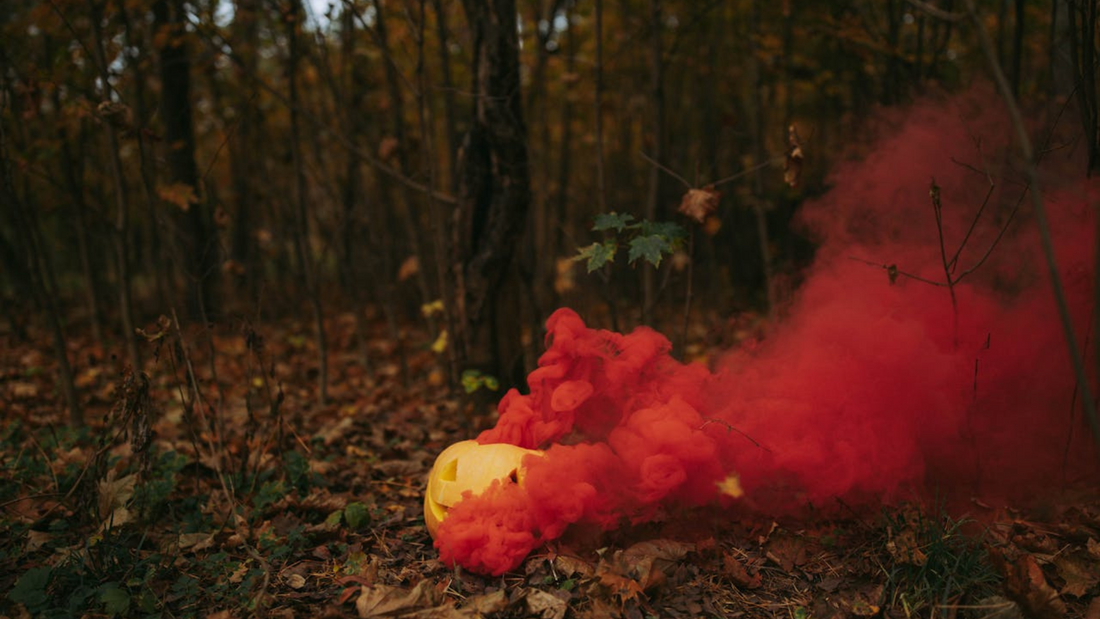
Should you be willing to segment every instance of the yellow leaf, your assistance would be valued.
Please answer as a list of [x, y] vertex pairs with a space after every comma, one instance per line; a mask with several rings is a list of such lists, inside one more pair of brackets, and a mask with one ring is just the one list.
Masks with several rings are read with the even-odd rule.
[[447, 349], [448, 343], [448, 334], [446, 330], [442, 330], [436, 340], [431, 346], [431, 350], [437, 354], [441, 354]]
[[739, 498], [745, 495], [738, 476], [736, 473], [730, 473], [725, 479], [717, 483], [719, 490], [726, 495], [735, 498]]
[[422, 305], [421, 308], [422, 315], [425, 317], [429, 317], [434, 314], [443, 312], [444, 306], [441, 298], [436, 300]]

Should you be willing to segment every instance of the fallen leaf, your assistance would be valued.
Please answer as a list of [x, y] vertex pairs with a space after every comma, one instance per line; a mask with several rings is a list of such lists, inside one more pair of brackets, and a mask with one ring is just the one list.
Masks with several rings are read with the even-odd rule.
[[1059, 591], [1061, 595], [1068, 595], [1076, 597], [1082, 597], [1100, 582], [1100, 568], [1095, 563], [1068, 553], [1063, 553], [1054, 558], [1052, 562], [1056, 567], [1059, 575], [1065, 583]]
[[723, 555], [723, 575], [740, 588], [749, 590], [759, 588], [762, 584], [762, 578], [759, 572], [750, 573], [742, 561], [737, 557], [728, 552]]
[[478, 617], [490, 615], [503, 612], [508, 606], [508, 597], [504, 590], [497, 590], [497, 591], [468, 598], [464, 601], [460, 610], [464, 614], [471, 614]]
[[525, 597], [525, 601], [528, 613], [527, 617], [540, 617], [543, 619], [564, 619], [568, 606], [566, 601], [555, 596], [549, 592], [538, 590], [530, 590]]
[[921, 549], [915, 531], [911, 529], [905, 529], [894, 536], [886, 543], [886, 548], [889, 553], [898, 563], [919, 566], [923, 566], [927, 561], [927, 556]]
[[412, 590], [386, 585], [363, 586], [359, 597], [356, 602], [356, 608], [360, 618], [398, 616], [434, 606], [439, 602], [439, 595], [428, 580], [421, 580]]
[[1067, 609], [1063, 600], [1048, 582], [1034, 556], [1030, 554], [1022, 554], [1017, 560], [1008, 566], [1005, 583], [1006, 590], [1032, 615], [1041, 619], [1052, 619], [1065, 616]]
[[1084, 619], [1100, 619], [1100, 596], [1092, 600], [1086, 610], [1084, 617]]
[[197, 552], [210, 547], [213, 545], [214, 533], [183, 533], [178, 536], [177, 541], [179, 549], [183, 550], [188, 549]]
[[132, 497], [135, 489], [136, 475], [132, 474], [117, 479], [113, 468], [98, 485], [98, 506], [100, 518], [108, 526], [118, 526], [130, 521], [130, 513], [125, 507]]

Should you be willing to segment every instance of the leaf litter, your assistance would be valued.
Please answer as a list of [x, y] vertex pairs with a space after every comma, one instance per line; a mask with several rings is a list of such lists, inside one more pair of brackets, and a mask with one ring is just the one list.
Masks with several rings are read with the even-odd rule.
[[[395, 350], [379, 324], [367, 336], [374, 372], [360, 365], [349, 329], [355, 321], [340, 319], [329, 325], [343, 347], [333, 351], [333, 399], [325, 406], [316, 405], [311, 340], [295, 337], [308, 330], [293, 321], [264, 327], [262, 355], [241, 331], [189, 330], [177, 345], [190, 345], [202, 400], [166, 359], [179, 352], [160, 348], [148, 367], [150, 399], [162, 414], [152, 417], [152, 463], [144, 469], [114, 399], [127, 374], [89, 342], [75, 369], [91, 413], [86, 433], [67, 430], [44, 337], [0, 346], [0, 405], [7, 411], [0, 432], [3, 455], [0, 533], [0, 615], [45, 614], [53, 597], [78, 594], [69, 590], [74, 577], [98, 576], [105, 585], [77, 599], [92, 612], [149, 616], [166, 613], [219, 617], [251, 612], [270, 616], [449, 617], [741, 617], [982, 616], [1100, 617], [1100, 502], [1086, 495], [1030, 514], [981, 508], [969, 528], [976, 560], [988, 566], [995, 578], [963, 590], [941, 581], [942, 590], [921, 601], [898, 579], [902, 568], [920, 571], [942, 550], [921, 523], [938, 517], [916, 506], [885, 510], [882, 515], [775, 522], [713, 506], [608, 533], [575, 530], [501, 578], [485, 578], [440, 564], [420, 513], [424, 476], [438, 451], [492, 424], [491, 411], [468, 411], [440, 385], [423, 380], [401, 387]], [[410, 376], [428, 376], [440, 363], [425, 345], [408, 358]], [[722, 347], [745, 320], [713, 320], [708, 345]], [[99, 559], [122, 560], [117, 566], [87, 567]]]

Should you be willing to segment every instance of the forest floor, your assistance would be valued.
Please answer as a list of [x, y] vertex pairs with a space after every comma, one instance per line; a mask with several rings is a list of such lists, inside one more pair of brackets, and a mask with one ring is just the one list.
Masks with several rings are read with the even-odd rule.
[[[55, 368], [46, 334], [35, 333], [25, 342], [0, 334], [0, 616], [323, 617], [593, 617], [1077, 617], [1100, 618], [1100, 500], [1083, 495], [1027, 510], [995, 509], [974, 500], [967, 516], [912, 504], [801, 521], [783, 521], [711, 508], [665, 515], [656, 522], [605, 533], [577, 530], [527, 558], [518, 569], [499, 578], [482, 577], [442, 565], [424, 525], [422, 501], [426, 475], [439, 451], [493, 423], [492, 407], [448, 394], [441, 362], [424, 335], [403, 361], [380, 320], [357, 342], [354, 317], [332, 319], [328, 403], [318, 404], [316, 356], [308, 325], [289, 321], [256, 326], [243, 322], [215, 330], [173, 329], [169, 320], [145, 329], [145, 376], [133, 373], [84, 336], [68, 342], [88, 426], [71, 430], [55, 385]], [[729, 345], [727, 321], [704, 332], [705, 348]]]

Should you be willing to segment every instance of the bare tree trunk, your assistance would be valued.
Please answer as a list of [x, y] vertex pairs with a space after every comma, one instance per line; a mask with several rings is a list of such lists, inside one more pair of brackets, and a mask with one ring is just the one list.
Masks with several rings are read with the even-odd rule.
[[154, 21], [159, 31], [167, 35], [158, 51], [161, 87], [160, 114], [164, 129], [171, 182], [191, 188], [194, 198], [193, 203], [176, 216], [178, 240], [177, 257], [184, 270], [189, 289], [187, 298], [192, 317], [199, 318], [201, 314], [216, 315], [218, 310], [213, 296], [218, 269], [217, 243], [212, 232], [207, 194], [201, 184], [195, 158], [195, 141], [192, 110], [190, 101], [191, 91], [190, 61], [185, 24], [185, 0], [157, 0], [153, 6]]
[[327, 361], [327, 344], [320, 293], [313, 267], [309, 245], [309, 219], [307, 211], [307, 184], [301, 145], [301, 137], [299, 123], [299, 100], [297, 70], [300, 59], [300, 32], [302, 12], [300, 0], [291, 0], [285, 21], [288, 44], [287, 72], [292, 162], [294, 173], [295, 212], [296, 220], [293, 229], [294, 245], [303, 283], [313, 315], [318, 353], [319, 370], [318, 375], [318, 399], [321, 406], [327, 403], [328, 366]]
[[[108, 121], [103, 123], [107, 134], [112, 179], [114, 189], [116, 213], [113, 248], [118, 280], [121, 325], [130, 361], [135, 371], [141, 368], [141, 355], [137, 343], [135, 325], [132, 314], [131, 281], [128, 240], [129, 228], [129, 220], [128, 193], [124, 175], [117, 132], [113, 123]], [[102, 83], [104, 104], [110, 103], [111, 89], [105, 54], [101, 24], [102, 8], [96, 0], [89, 0], [91, 7], [96, 61]]]
[[519, 318], [506, 301], [513, 297], [504, 289], [517, 284], [506, 277], [531, 202], [526, 137], [521, 94], [515, 0], [462, 0], [473, 36], [475, 113], [465, 139], [460, 167], [460, 192], [455, 214], [455, 267], [456, 351], [460, 367], [483, 367], [499, 376], [503, 385], [515, 384], [522, 355]]
[[[69, 138], [64, 129], [60, 127], [58, 131], [61, 145], [61, 155], [62, 172], [74, 208], [75, 231], [87, 306], [89, 312], [93, 336], [101, 349], [107, 349], [103, 326], [105, 322], [99, 302], [100, 294], [100, 283], [96, 273], [88, 231], [91, 225], [88, 215], [88, 207], [84, 199], [82, 152], [84, 139], [82, 128], [80, 133], [78, 154], [74, 156]], [[61, 110], [60, 104], [55, 94], [55, 106]]]
[[229, 253], [241, 268], [248, 297], [253, 300], [259, 294], [260, 267], [257, 260], [253, 226], [260, 197], [257, 184], [262, 172], [258, 159], [260, 151], [259, 137], [262, 133], [262, 117], [257, 101], [259, 93], [255, 80], [246, 78], [257, 73], [259, 45], [259, 20], [261, 8], [259, 0], [236, 0], [232, 27], [238, 56], [244, 66], [235, 66], [236, 74], [243, 78], [236, 104], [238, 111], [234, 132], [228, 143], [234, 201], [234, 214]]
[[[565, 239], [572, 237], [566, 227], [571, 220], [569, 211], [570, 163], [573, 156], [572, 149], [573, 102], [572, 95], [574, 81], [566, 83], [561, 110], [561, 130], [556, 201], [556, 206], [553, 219], [555, 225], [551, 231], [550, 251], [555, 257], [563, 254], [565, 247]], [[566, 75], [572, 79], [576, 71], [576, 30], [573, 26], [571, 13], [572, 3], [568, 1], [564, 8], [565, 29], [563, 33]]]
[[[664, 163], [665, 154], [665, 114], [663, 40], [663, 17], [662, 0], [650, 0], [650, 56], [651, 88], [650, 93], [652, 150], [650, 155], [653, 160]], [[653, 221], [657, 220], [663, 188], [663, 172], [656, 166], [649, 166], [647, 201], [644, 214], [646, 219]], [[656, 294], [655, 269], [648, 265], [643, 264], [641, 268], [643, 293], [641, 320], [643, 324], [653, 325], [653, 310]]]
[[[762, 0], [752, 0], [750, 27], [751, 33], [748, 38], [749, 74], [752, 85], [748, 100], [749, 124], [751, 128], [754, 165], [762, 164], [767, 158], [764, 140], [765, 132], [762, 96], [763, 84], [763, 76], [757, 51], [757, 42], [755, 33], [759, 32], [759, 4]], [[776, 305], [766, 211], [763, 176], [763, 168], [758, 168], [753, 174], [753, 201], [752, 205], [760, 247], [760, 255], [765, 296], [769, 314], [774, 314]]]
[[[44, 312], [52, 337], [54, 352], [58, 365], [58, 384], [68, 408], [71, 426], [78, 427], [84, 425], [83, 414], [73, 378], [73, 372], [68, 357], [63, 322], [57, 296], [57, 289], [48, 255], [42, 247], [38, 221], [33, 207], [17, 195], [12, 173], [7, 136], [2, 123], [0, 123], [0, 199], [11, 209], [13, 222], [21, 240], [26, 268], [24, 272], [28, 274], [33, 295]], [[24, 196], [29, 198], [29, 191], [25, 191]]]
[[459, 144], [459, 137], [457, 127], [457, 109], [455, 99], [455, 91], [450, 58], [449, 41], [446, 19], [447, 15], [441, 0], [432, 0], [432, 5], [436, 18], [440, 69], [442, 77], [442, 84], [446, 126], [448, 185], [452, 192], [456, 191], [458, 178], [456, 169]]
[[1023, 59], [1023, 46], [1025, 30], [1025, 11], [1024, 0], [1015, 0], [1015, 10], [1014, 31], [1012, 52], [1011, 75], [1011, 84], [1013, 95], [1018, 96], [1020, 89], [1020, 84]]
[[[396, 160], [399, 173], [406, 176], [410, 169], [410, 142], [407, 136], [404, 117], [404, 99], [401, 86], [401, 77], [390, 53], [386, 17], [380, 0], [373, 0], [375, 11], [375, 26], [374, 31], [383, 56], [387, 87], [390, 100], [391, 126], [397, 145]], [[430, 283], [429, 270], [433, 264], [429, 259], [421, 241], [415, 207], [419, 197], [410, 187], [401, 185], [402, 198], [396, 210], [404, 228], [409, 246], [420, 265], [414, 276], [418, 286], [422, 303], [430, 303], [435, 297]], [[434, 319], [431, 315], [425, 317], [433, 337], [437, 331]]]
[[1096, 73], [1096, 66], [1098, 50], [1096, 42], [1097, 32], [1097, 1], [1070, 3], [1068, 8], [1071, 54], [1074, 68], [1076, 92], [1088, 151], [1088, 163], [1087, 172], [1090, 176], [1100, 172], [1100, 106], [1098, 100]]

